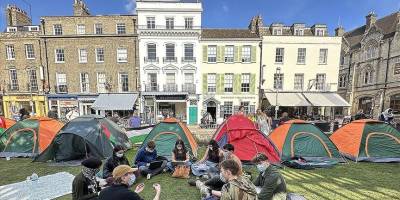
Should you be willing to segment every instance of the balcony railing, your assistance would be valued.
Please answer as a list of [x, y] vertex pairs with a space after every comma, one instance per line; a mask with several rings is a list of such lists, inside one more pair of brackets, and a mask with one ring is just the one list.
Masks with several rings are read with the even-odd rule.
[[151, 26], [143, 25], [139, 25], [138, 28], [142, 30], [199, 30], [202, 28], [199, 26], [193, 26], [189, 27], [183, 26], [174, 26], [171, 28], [164, 25]]
[[157, 84], [146, 84], [145, 87], [145, 91], [148, 92], [159, 92], [159, 85]]
[[10, 84], [6, 85], [8, 86], [8, 91], [13, 91], [14, 92], [19, 91], [19, 85], [17, 84]]
[[57, 85], [59, 86], [55, 85], [55, 92], [58, 93], [68, 93], [68, 89], [67, 85]]
[[146, 57], [144, 59], [145, 64], [146, 63], [159, 63], [159, 57], [152, 58]]
[[182, 63], [196, 63], [196, 57], [182, 57]]
[[177, 84], [165, 84], [163, 90], [165, 92], [177, 92], [178, 90]]
[[177, 57], [163, 57], [163, 63], [177, 63]]
[[196, 85], [194, 84], [183, 84], [182, 87], [182, 92], [188, 92], [190, 94], [196, 94]]

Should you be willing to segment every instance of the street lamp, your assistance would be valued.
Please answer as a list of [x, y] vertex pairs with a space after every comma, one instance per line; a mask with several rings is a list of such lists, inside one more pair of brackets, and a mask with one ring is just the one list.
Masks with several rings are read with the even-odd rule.
[[279, 111], [278, 98], [279, 90], [281, 83], [280, 84], [281, 69], [282, 68], [278, 67], [277, 66], [275, 74], [276, 78], [275, 82], [276, 88], [275, 87], [276, 91], [276, 95], [275, 108], [275, 119], [278, 119], [278, 109]]

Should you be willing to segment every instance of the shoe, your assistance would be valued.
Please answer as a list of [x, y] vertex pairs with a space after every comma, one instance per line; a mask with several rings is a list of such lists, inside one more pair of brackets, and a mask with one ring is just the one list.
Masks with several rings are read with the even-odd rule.
[[147, 180], [150, 180], [151, 178], [151, 174], [147, 174]]
[[196, 186], [196, 180], [192, 179], [190, 180], [188, 180], [188, 184], [191, 186]]

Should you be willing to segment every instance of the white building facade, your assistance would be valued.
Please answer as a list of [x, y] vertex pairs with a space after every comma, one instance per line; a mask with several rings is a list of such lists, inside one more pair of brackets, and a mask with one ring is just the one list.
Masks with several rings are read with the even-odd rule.
[[147, 120], [153, 120], [161, 116], [173, 116], [189, 124], [198, 124], [200, 116], [198, 105], [200, 93], [200, 63], [199, 40], [201, 32], [201, 27], [202, 5], [199, 1], [193, 0], [161, 0], [157, 1], [147, 0], [138, 0], [136, 8], [138, 19], [139, 50], [140, 70], [141, 112]]

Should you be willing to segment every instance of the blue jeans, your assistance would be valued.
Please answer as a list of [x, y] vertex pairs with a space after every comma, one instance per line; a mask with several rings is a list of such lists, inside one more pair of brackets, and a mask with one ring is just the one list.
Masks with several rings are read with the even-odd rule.
[[[172, 161], [169, 161], [167, 164], [167, 169], [170, 171], [174, 171], [176, 166], [175, 167], [172, 165]], [[193, 164], [189, 161], [187, 161], [186, 163], [185, 161], [185, 166], [189, 167]]]
[[198, 176], [206, 175], [208, 174], [210, 169], [212, 168], [215, 169], [217, 167], [218, 163], [211, 162], [209, 161], [205, 161], [204, 163], [196, 164], [192, 164], [191, 168], [193, 175]]

